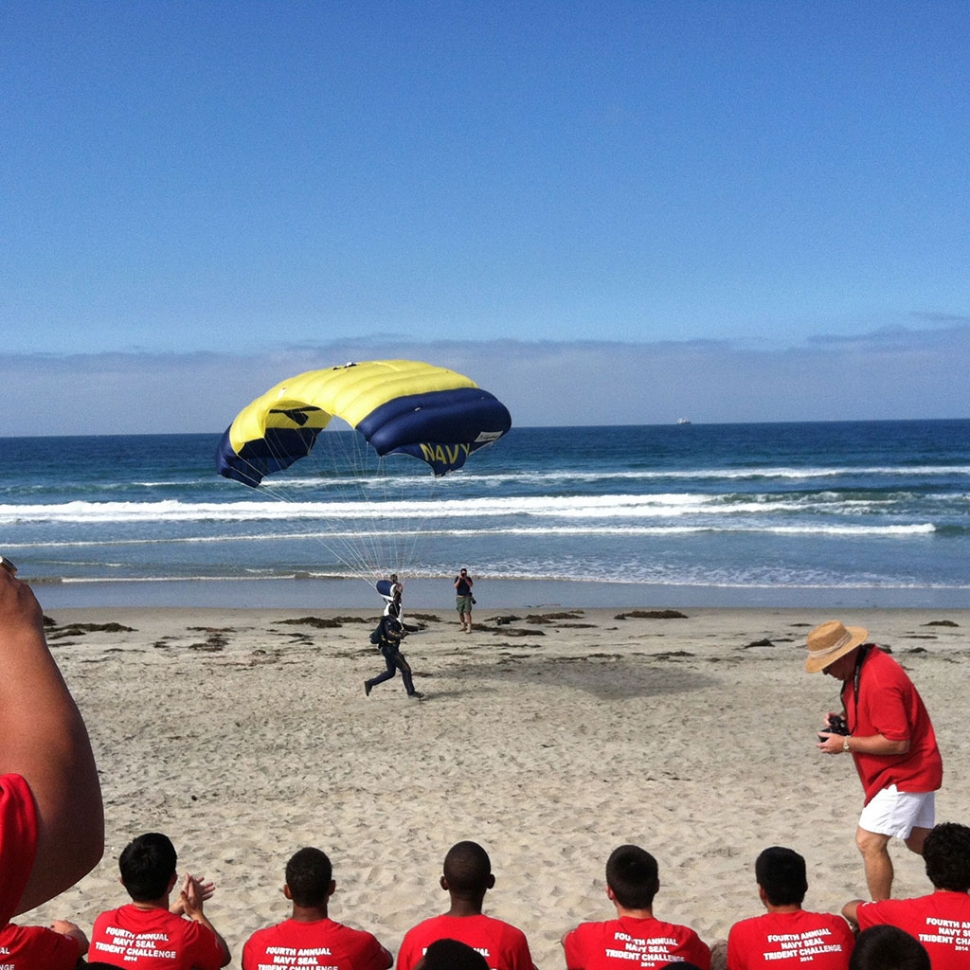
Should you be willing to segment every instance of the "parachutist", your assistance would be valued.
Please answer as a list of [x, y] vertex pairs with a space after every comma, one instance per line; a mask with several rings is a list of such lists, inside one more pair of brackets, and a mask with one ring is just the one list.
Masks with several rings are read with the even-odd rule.
[[377, 631], [379, 648], [385, 660], [386, 671], [364, 682], [365, 696], [369, 696], [373, 687], [394, 677], [396, 671], [400, 670], [408, 698], [420, 699], [422, 695], [414, 688], [411, 669], [399, 648], [400, 642], [404, 634], [403, 626], [395, 616], [386, 615], [382, 619]]

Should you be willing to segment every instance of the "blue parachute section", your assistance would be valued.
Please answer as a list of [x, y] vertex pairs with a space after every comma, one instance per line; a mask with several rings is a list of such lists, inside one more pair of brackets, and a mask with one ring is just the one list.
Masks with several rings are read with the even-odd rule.
[[[438, 476], [462, 467], [470, 454], [495, 440], [507, 431], [512, 423], [507, 409], [491, 394], [478, 388], [462, 388], [402, 397], [379, 407], [359, 423], [357, 428], [380, 456], [395, 453], [407, 454], [427, 462]], [[482, 428], [491, 429], [490, 433], [483, 434]]]
[[229, 428], [222, 436], [216, 455], [216, 466], [220, 475], [255, 488], [259, 485], [264, 477], [286, 469], [295, 462], [310, 454], [321, 429], [281, 429], [273, 428], [267, 430], [263, 438], [248, 442], [237, 452], [231, 442]]

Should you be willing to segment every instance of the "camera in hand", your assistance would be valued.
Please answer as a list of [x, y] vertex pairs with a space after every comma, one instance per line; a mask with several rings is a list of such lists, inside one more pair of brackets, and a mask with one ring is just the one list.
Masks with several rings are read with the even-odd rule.
[[829, 717], [827, 732], [833, 734], [845, 736], [850, 734], [850, 731], [846, 719], [840, 715], [833, 715]]

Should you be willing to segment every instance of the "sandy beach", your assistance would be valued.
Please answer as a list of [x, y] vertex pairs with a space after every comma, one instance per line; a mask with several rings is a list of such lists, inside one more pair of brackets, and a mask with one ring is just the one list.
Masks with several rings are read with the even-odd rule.
[[[116, 857], [131, 836], [154, 829], [170, 834], [180, 854], [180, 869], [213, 879], [219, 888], [205, 910], [230, 943], [235, 968], [251, 932], [289, 914], [280, 890], [286, 859], [301, 845], [319, 845], [333, 858], [337, 887], [330, 915], [371, 931], [395, 953], [409, 926], [448, 907], [438, 881], [443, 853], [458, 839], [476, 839], [490, 852], [498, 884], [486, 899], [487, 912], [522, 927], [541, 970], [563, 966], [559, 936], [579, 921], [612, 916], [603, 881], [604, 859], [616, 844], [635, 841], [657, 855], [661, 880], [655, 915], [693, 926], [708, 943], [725, 936], [733, 921], [760, 912], [753, 877], [754, 856], [767, 844], [791, 845], [809, 860], [809, 908], [832, 910], [865, 891], [862, 866], [852, 840], [863, 795], [850, 758], [821, 756], [812, 744], [824, 711], [837, 707], [838, 684], [802, 669], [807, 629], [834, 616], [865, 627], [905, 665], [928, 705], [945, 759], [945, 781], [937, 802], [937, 820], [969, 821], [970, 745], [965, 723], [970, 610], [683, 609], [669, 612], [595, 609], [479, 611], [473, 635], [461, 635], [453, 610], [411, 612], [405, 620], [418, 628], [403, 644], [423, 701], [409, 701], [398, 678], [364, 695], [362, 681], [384, 667], [368, 638], [379, 609], [47, 609], [51, 647], [88, 723], [100, 768], [106, 809], [106, 853], [100, 866], [72, 890], [21, 920], [75, 919], [88, 933], [98, 912], [124, 901]], [[926, 892], [921, 862], [896, 843], [896, 896]]]

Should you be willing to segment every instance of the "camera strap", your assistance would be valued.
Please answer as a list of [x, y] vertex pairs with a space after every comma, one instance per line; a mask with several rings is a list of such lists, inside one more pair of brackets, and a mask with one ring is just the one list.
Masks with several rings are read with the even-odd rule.
[[[854, 712], [857, 716], [859, 703], [859, 693], [862, 669], [865, 660], [872, 644], [863, 644], [860, 648], [856, 660], [852, 678], [853, 688], [853, 702]], [[840, 693], [840, 699], [846, 714], [846, 723], [850, 735], [854, 729], [848, 717], [849, 714], [848, 707], [845, 700], [845, 694], [848, 681], [843, 683]]]

